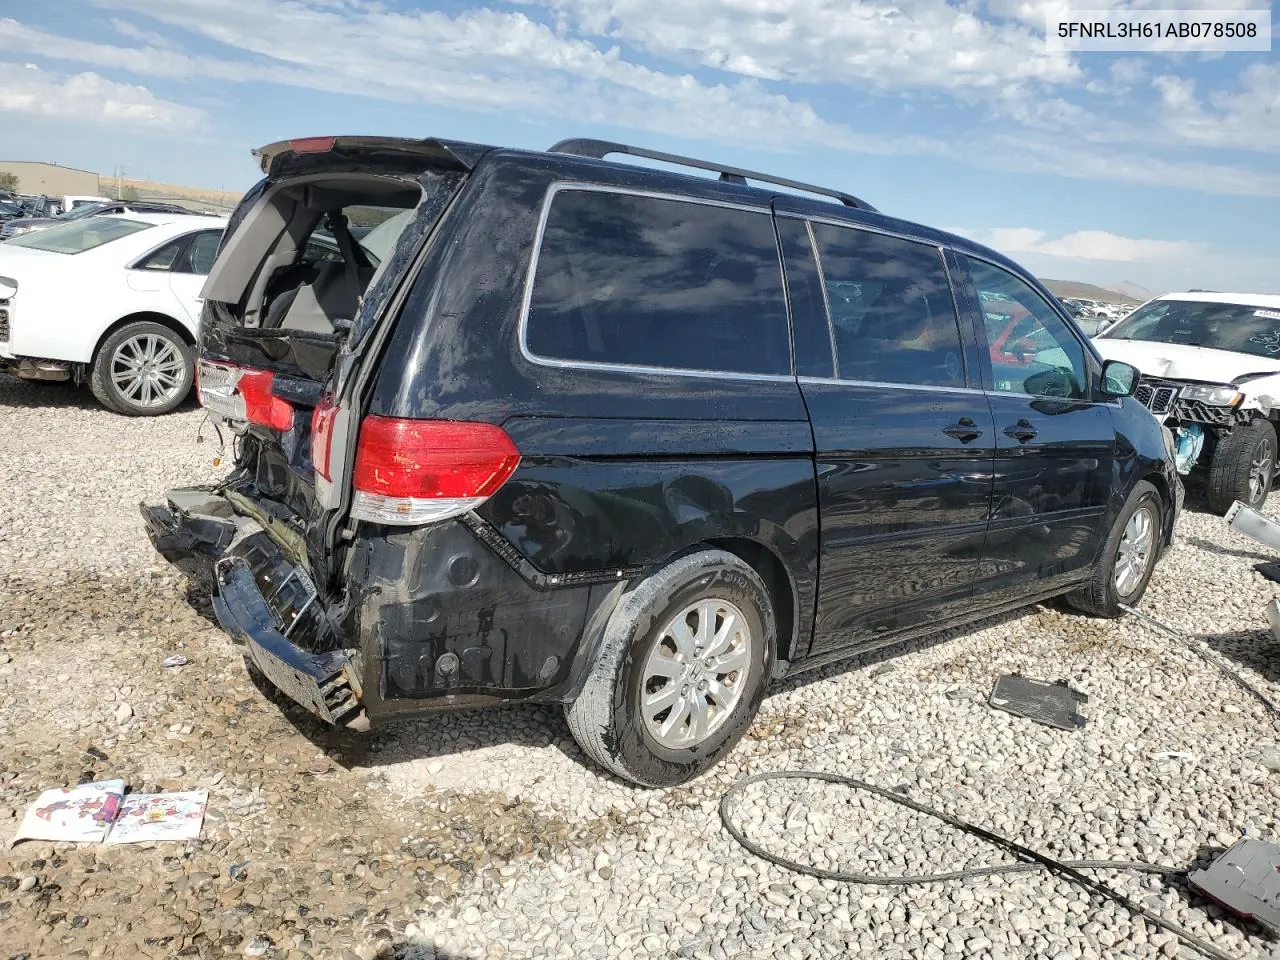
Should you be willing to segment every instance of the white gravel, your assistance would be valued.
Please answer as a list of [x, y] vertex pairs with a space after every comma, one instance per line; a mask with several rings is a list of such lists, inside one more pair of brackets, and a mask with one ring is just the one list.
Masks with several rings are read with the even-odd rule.
[[[372, 735], [371, 750], [351, 770], [386, 806], [409, 805], [436, 792], [515, 799], [558, 821], [609, 823], [599, 844], [556, 849], [549, 859], [513, 859], [498, 878], [465, 883], [458, 896], [383, 904], [401, 922], [400, 955], [467, 957], [630, 957], [1123, 958], [1185, 955], [1172, 937], [1062, 881], [1036, 873], [898, 888], [818, 882], [745, 855], [721, 828], [717, 810], [721, 794], [743, 773], [798, 768], [840, 772], [894, 788], [1063, 859], [1130, 859], [1186, 867], [1244, 835], [1276, 840], [1280, 774], [1273, 771], [1278, 734], [1266, 712], [1241, 689], [1172, 640], [1131, 620], [1100, 623], [1048, 605], [939, 638], [858, 659], [785, 684], [768, 698], [755, 725], [729, 762], [690, 787], [666, 791], [637, 790], [588, 766], [554, 708], [518, 708], [405, 722]], [[212, 478], [212, 445], [196, 446], [197, 411], [149, 421], [114, 417], [67, 388], [24, 385], [0, 376], [0, 576], [89, 570], [130, 579], [160, 568], [141, 531], [135, 504], [174, 483]], [[886, 803], [831, 786], [781, 783], [755, 788], [743, 805], [743, 825], [753, 837], [792, 859], [871, 873], [922, 872], [998, 862], [1000, 855], [962, 835]], [[1143, 610], [1203, 639], [1260, 689], [1280, 700], [1280, 648], [1267, 629], [1264, 606], [1278, 589], [1251, 569], [1268, 551], [1232, 533], [1192, 495], [1174, 546], [1155, 574]], [[1226, 920], [1221, 910], [1156, 876], [1111, 875], [1116, 888], [1237, 957], [1266, 957], [1272, 945], [1254, 928]], [[1065, 679], [1089, 695], [1084, 730], [1063, 733], [990, 709], [984, 701], [996, 676], [1015, 671], [1049, 680]], [[405, 823], [407, 843], [426, 823]]]

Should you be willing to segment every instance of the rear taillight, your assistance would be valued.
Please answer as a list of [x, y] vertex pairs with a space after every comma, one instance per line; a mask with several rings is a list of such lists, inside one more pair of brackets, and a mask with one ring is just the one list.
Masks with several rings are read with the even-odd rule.
[[197, 370], [197, 389], [201, 404], [211, 412], [231, 420], [244, 421], [282, 431], [289, 431], [293, 425], [293, 407], [286, 401], [273, 395], [271, 390], [274, 377], [273, 372], [222, 364], [201, 362]]
[[331, 396], [325, 396], [313, 411], [311, 426], [311, 459], [315, 473], [326, 481], [332, 481], [331, 462], [331, 453], [333, 430], [339, 409]]
[[479, 506], [508, 480], [520, 462], [520, 452], [501, 427], [482, 423], [410, 420], [369, 415], [361, 424], [355, 463], [352, 518], [382, 523], [413, 525], [451, 518]]

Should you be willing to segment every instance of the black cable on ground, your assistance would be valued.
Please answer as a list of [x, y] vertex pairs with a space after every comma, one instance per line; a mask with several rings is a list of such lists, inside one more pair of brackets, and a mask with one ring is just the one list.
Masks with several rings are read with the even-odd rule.
[[[1161, 917], [1117, 891], [1081, 872], [1087, 869], [1150, 873], [1176, 877], [1185, 874], [1181, 869], [1142, 862], [1101, 860], [1059, 861], [985, 829], [894, 792], [851, 777], [815, 771], [782, 771], [753, 774], [738, 781], [721, 797], [720, 814], [724, 826], [736, 842], [756, 856], [788, 870], [821, 879], [865, 885], [900, 886], [1046, 870], [1117, 904], [1179, 938], [1211, 960], [1234, 960], [1229, 955], [1176, 924]], [[866, 792], [941, 821], [1018, 857], [1020, 862], [912, 876], [887, 876], [828, 870], [775, 855], [747, 837], [733, 820], [734, 802], [746, 788], [757, 783], [784, 779], [822, 781]], [[1260, 702], [1280, 727], [1280, 708], [1229, 664], [1192, 637], [1187, 636], [1135, 608], [1121, 603], [1121, 609], [1181, 642], [1198, 657], [1213, 666]]]
[[[1161, 917], [1119, 892], [1081, 872], [1085, 870], [1109, 870], [1152, 873], [1179, 876], [1184, 872], [1172, 867], [1139, 862], [1096, 860], [1084, 861], [1060, 861], [978, 826], [894, 792], [848, 776], [814, 771], [759, 772], [739, 780], [723, 796], [720, 805], [720, 815], [725, 828], [737, 843], [759, 858], [791, 871], [821, 879], [864, 885], [905, 886], [975, 877], [1046, 870], [1117, 904], [1174, 935], [1212, 960], [1235, 960], [1231, 956], [1178, 925]], [[913, 876], [878, 875], [829, 870], [798, 862], [772, 853], [746, 836], [734, 821], [735, 801], [746, 788], [758, 783], [788, 779], [826, 782], [869, 793], [940, 821], [989, 843], [1018, 858], [1020, 862]]]
[[1273, 701], [1251, 684], [1233, 667], [1194, 638], [1175, 630], [1153, 617], [1125, 604], [1119, 604], [1120, 608], [1129, 614], [1180, 641], [1193, 653], [1201, 659], [1215, 667], [1231, 680], [1261, 703], [1270, 714], [1274, 723], [1280, 727], [1280, 709]]

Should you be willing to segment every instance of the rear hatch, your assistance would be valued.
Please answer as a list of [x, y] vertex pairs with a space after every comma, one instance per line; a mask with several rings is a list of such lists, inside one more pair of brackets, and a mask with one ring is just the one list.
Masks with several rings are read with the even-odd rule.
[[229, 487], [238, 513], [253, 516], [296, 563], [305, 566], [322, 591], [338, 565], [334, 547], [343, 492], [333, 476], [341, 464], [329, 464], [329, 440], [357, 422], [362, 364], [375, 362], [389, 320], [394, 316], [437, 225], [485, 148], [443, 141], [356, 137], [327, 137], [278, 143], [255, 151], [266, 177], [248, 193], [233, 216], [216, 263], [205, 285], [197, 380], [201, 403], [224, 423], [225, 439], [234, 445], [235, 467]]

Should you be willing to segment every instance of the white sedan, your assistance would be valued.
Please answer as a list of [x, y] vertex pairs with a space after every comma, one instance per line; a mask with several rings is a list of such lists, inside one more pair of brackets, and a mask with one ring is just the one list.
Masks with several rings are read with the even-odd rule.
[[87, 380], [95, 396], [106, 408], [128, 415], [154, 415], [171, 411], [185, 399], [193, 385], [193, 354], [202, 306], [201, 289], [214, 261], [227, 219], [193, 215], [133, 213], [74, 221], [0, 243], [0, 369], [29, 380]]

